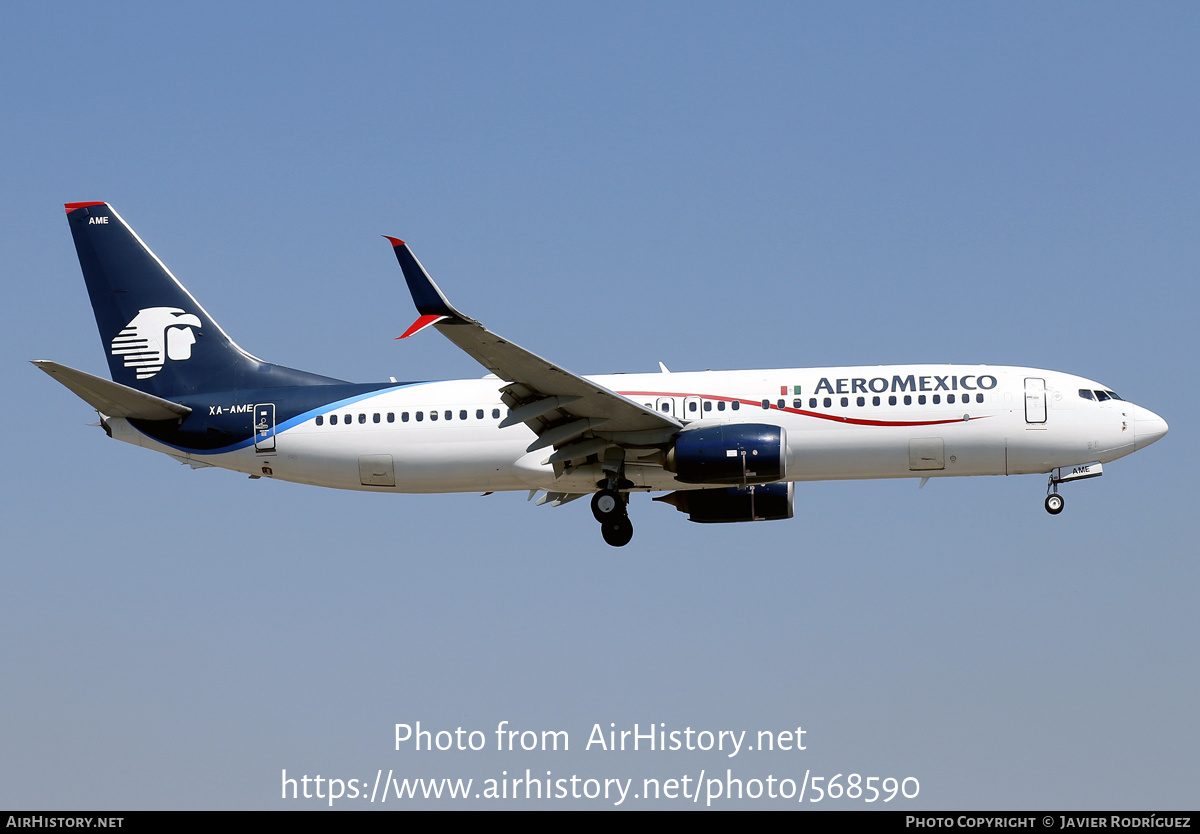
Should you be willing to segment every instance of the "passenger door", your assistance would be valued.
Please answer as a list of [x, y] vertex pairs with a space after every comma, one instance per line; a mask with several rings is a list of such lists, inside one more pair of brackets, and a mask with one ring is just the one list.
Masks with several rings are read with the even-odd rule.
[[1027, 423], [1044, 425], [1047, 421], [1047, 396], [1045, 380], [1041, 378], [1025, 378], [1025, 418]]

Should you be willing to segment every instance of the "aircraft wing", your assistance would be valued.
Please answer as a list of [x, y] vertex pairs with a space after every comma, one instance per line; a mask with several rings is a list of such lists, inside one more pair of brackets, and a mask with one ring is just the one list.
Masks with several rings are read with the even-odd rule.
[[66, 387], [98, 411], [107, 416], [158, 421], [179, 419], [191, 413], [193, 409], [103, 378], [47, 360], [32, 360], [33, 364]]
[[407, 338], [431, 325], [507, 384], [500, 390], [511, 412], [500, 427], [525, 422], [538, 436], [527, 451], [554, 446], [557, 451], [549, 460], [557, 463], [602, 453], [607, 446], [651, 446], [666, 442], [682, 428], [682, 423], [668, 415], [657, 412], [596, 383], [572, 373], [496, 335], [476, 321], [456, 311], [403, 241], [389, 237], [420, 316], [400, 338]]

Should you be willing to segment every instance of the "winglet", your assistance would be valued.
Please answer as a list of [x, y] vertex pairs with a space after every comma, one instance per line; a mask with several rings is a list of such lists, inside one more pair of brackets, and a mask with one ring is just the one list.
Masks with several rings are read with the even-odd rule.
[[449, 316], [427, 315], [422, 315], [400, 336], [395, 338], [398, 340], [407, 338], [434, 324], [447, 319]]
[[455, 319], [466, 320], [448, 301], [421, 264], [411, 252], [406, 243], [400, 239], [384, 235], [392, 244], [414, 303], [421, 317], [398, 339], [406, 338], [438, 322]]

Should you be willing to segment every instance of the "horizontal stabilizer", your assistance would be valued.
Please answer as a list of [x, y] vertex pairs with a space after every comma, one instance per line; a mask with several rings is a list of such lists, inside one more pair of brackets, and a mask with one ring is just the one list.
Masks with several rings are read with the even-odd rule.
[[175, 420], [189, 415], [192, 409], [133, 388], [46, 360], [33, 360], [33, 364], [66, 387], [98, 411], [106, 416], [147, 420]]

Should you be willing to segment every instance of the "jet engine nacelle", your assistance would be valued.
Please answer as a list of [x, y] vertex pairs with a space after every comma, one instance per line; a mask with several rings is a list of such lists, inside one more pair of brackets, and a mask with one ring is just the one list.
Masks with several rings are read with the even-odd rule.
[[678, 435], [665, 463], [665, 468], [674, 473], [680, 482], [699, 484], [762, 484], [783, 480], [786, 476], [786, 431], [780, 426], [764, 424], [722, 424], [685, 430]]
[[688, 513], [690, 521], [702, 523], [725, 523], [788, 519], [794, 515], [794, 484], [789, 482], [726, 488], [676, 491], [652, 500], [673, 504], [681, 512]]

